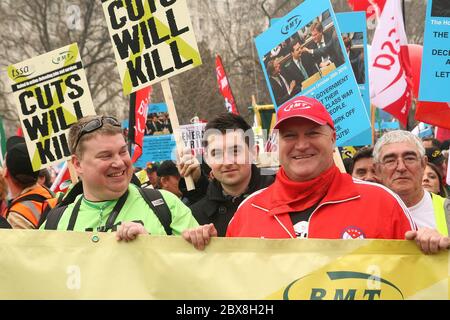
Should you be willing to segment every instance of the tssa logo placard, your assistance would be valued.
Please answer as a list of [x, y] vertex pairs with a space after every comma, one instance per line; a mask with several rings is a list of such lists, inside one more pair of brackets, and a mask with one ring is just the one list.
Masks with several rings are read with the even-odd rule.
[[12, 79], [15, 80], [19, 80], [23, 78], [31, 76], [34, 72], [29, 66], [22, 66], [24, 67], [16, 68], [12, 68], [11, 71]]
[[34, 171], [47, 167], [70, 158], [70, 152], [67, 134], [70, 126], [83, 116], [96, 114], [95, 112], [86, 77], [82, 64], [77, 44], [75, 43], [8, 67], [8, 75], [15, 100], [29, 155]]

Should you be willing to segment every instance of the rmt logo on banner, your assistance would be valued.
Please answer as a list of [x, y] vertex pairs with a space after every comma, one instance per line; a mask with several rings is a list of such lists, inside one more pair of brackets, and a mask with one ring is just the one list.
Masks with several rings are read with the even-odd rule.
[[[159, 78], [166, 78], [190, 68], [194, 67], [194, 57], [187, 57], [180, 52], [182, 47], [190, 44], [185, 42], [180, 36], [186, 36], [191, 31], [189, 26], [190, 22], [185, 16], [182, 6], [176, 4], [177, 0], [135, 0], [111, 1], [103, 0], [105, 13], [109, 19], [111, 36], [116, 50], [116, 56], [124, 85], [125, 95], [144, 85], [149, 85], [160, 80]], [[128, 73], [132, 88], [126, 88], [127, 74]]]

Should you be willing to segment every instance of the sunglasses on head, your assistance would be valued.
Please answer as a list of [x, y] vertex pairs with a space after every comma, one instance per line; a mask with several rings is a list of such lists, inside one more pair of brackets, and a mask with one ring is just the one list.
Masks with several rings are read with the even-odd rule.
[[104, 124], [109, 124], [113, 126], [121, 127], [121, 125], [118, 120], [113, 117], [107, 116], [101, 116], [103, 117], [95, 118], [93, 119], [84, 124], [79, 131], [77, 139], [73, 149], [74, 151], [75, 152], [81, 138], [86, 134], [91, 133], [103, 127]]

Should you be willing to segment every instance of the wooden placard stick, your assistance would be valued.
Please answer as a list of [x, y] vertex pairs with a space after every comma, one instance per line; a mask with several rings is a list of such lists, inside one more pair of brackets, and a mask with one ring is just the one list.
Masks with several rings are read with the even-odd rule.
[[71, 183], [73, 185], [77, 183], [79, 179], [75, 169], [72, 163], [73, 162], [69, 160], [68, 162], [67, 160], [67, 164], [70, 175]]
[[[184, 147], [184, 144], [180, 133], [179, 127], [179, 123], [174, 103], [170, 87], [170, 84], [168, 79], [160, 81], [168, 110], [169, 116], [171, 123], [176, 144], [177, 155], [181, 154]], [[194, 182], [191, 176], [186, 176], [185, 178], [186, 186], [188, 191], [196, 189], [195, 188]]]
[[333, 158], [336, 166], [339, 168], [340, 172], [345, 173], [346, 173], [346, 170], [341, 156], [338, 147], [335, 147], [335, 149], [333, 153]]

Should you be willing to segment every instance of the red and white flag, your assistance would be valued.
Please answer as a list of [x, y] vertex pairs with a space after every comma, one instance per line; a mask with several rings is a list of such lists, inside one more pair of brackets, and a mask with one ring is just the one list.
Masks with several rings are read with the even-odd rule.
[[236, 114], [239, 114], [235, 101], [234, 97], [231, 90], [221, 59], [220, 55], [216, 55], [216, 74], [219, 87], [221, 93], [225, 100], [225, 106], [228, 112]]
[[406, 127], [407, 125], [408, 114], [411, 106], [412, 95], [411, 70], [407, 46], [407, 40], [403, 20], [400, 0], [387, 0], [380, 18], [380, 21], [375, 31], [371, 49], [369, 68], [369, 72], [371, 103], [384, 111], [389, 113], [399, 120], [402, 125]]
[[70, 175], [70, 171], [68, 169], [68, 162], [66, 161], [56, 177], [51, 187], [50, 186], [50, 190], [56, 193], [60, 192], [65, 193], [68, 189], [68, 188], [71, 184], [72, 183]]
[[137, 91], [136, 94], [135, 104], [134, 108], [135, 112], [134, 137], [135, 148], [133, 154], [132, 158], [132, 162], [135, 163], [142, 154], [143, 144], [144, 135], [145, 135], [147, 115], [148, 105], [150, 103], [150, 99], [152, 91], [152, 86], [148, 86]]

